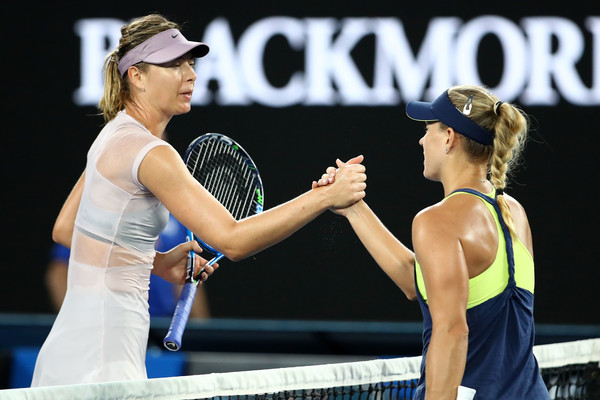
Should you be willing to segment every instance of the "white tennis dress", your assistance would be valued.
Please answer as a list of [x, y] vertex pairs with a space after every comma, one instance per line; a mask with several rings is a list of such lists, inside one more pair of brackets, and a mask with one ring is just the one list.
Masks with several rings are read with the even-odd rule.
[[148, 295], [150, 275], [155, 254], [154, 245], [157, 238], [168, 222], [168, 212], [156, 197], [137, 180], [138, 168], [145, 155], [156, 146], [169, 144], [153, 135], [143, 126], [123, 111], [104, 127], [88, 152], [84, 190], [75, 223], [69, 265], [67, 294], [50, 333], [40, 351], [35, 368], [32, 386], [45, 386], [146, 378], [145, 358], [149, 329]]

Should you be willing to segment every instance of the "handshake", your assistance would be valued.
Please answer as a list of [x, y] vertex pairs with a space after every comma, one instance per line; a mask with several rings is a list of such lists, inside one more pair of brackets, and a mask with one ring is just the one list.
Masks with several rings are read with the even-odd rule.
[[345, 163], [338, 159], [336, 161], [336, 167], [329, 166], [319, 180], [312, 182], [312, 189], [319, 190], [328, 191], [328, 198], [331, 204], [327, 207], [338, 213], [344, 215], [344, 210], [356, 203], [365, 197], [366, 181], [366, 168], [361, 164], [365, 158], [361, 154], [349, 160]]

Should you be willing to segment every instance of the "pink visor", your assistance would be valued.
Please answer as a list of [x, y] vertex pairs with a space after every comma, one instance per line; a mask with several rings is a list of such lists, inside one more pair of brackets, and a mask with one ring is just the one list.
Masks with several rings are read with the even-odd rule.
[[209, 52], [209, 48], [205, 43], [189, 41], [176, 29], [169, 29], [153, 36], [132, 49], [123, 56], [118, 64], [119, 73], [122, 77], [126, 73], [129, 67], [140, 62], [144, 62], [152, 64], [163, 64], [174, 60], [191, 51], [194, 58], [199, 58], [204, 56]]

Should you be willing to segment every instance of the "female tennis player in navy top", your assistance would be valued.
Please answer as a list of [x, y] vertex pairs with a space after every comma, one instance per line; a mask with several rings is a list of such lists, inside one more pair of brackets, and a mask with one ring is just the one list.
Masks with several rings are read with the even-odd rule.
[[[519, 202], [504, 192], [510, 167], [514, 164], [525, 142], [528, 126], [527, 115], [513, 105], [502, 102], [485, 88], [474, 86], [457, 86], [445, 91], [433, 102], [410, 102], [405, 111], [411, 119], [425, 122], [426, 132], [419, 142], [424, 151], [424, 177], [442, 183], [445, 196], [440, 202], [424, 209], [414, 218], [412, 230], [414, 253], [394, 237], [362, 200], [349, 208], [334, 210], [346, 217], [363, 243], [379, 265], [404, 292], [409, 299], [418, 299], [424, 317], [422, 373], [414, 399], [460, 399], [529, 400], [550, 399], [532, 351], [534, 341], [533, 297], [534, 289], [534, 267], [531, 231], [525, 211]], [[325, 185], [335, 180], [335, 169], [331, 167], [314, 186]]]
[[[105, 66], [105, 87], [100, 107], [106, 123], [88, 152], [85, 170], [61, 209], [53, 230], [53, 240], [71, 248], [66, 296], [53, 326], [37, 357], [32, 386], [60, 385], [146, 378], [145, 359], [149, 328], [148, 297], [149, 276], [151, 272], [171, 282], [183, 284], [186, 276], [186, 260], [188, 251], [200, 252], [202, 248], [194, 241], [184, 243], [165, 253], [155, 252], [155, 241], [168, 222], [169, 212], [198, 237], [232, 260], [239, 260], [283, 240], [330, 207], [346, 207], [364, 197], [366, 175], [363, 165], [352, 165], [342, 171], [339, 185], [311, 190], [280, 206], [271, 208], [260, 214], [237, 221], [188, 171], [178, 152], [161, 138], [172, 116], [189, 113], [196, 76], [193, 66], [195, 59], [206, 55], [209, 50], [206, 44], [187, 40], [174, 23], [159, 15], [147, 15], [122, 27], [119, 47], [108, 55]], [[209, 266], [202, 275], [203, 281], [214, 269]], [[195, 271], [201, 268], [198, 260]]]

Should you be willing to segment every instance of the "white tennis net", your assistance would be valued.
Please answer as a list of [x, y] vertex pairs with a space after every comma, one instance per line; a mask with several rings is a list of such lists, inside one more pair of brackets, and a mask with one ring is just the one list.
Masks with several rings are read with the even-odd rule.
[[[411, 399], [419, 374], [421, 356], [355, 362], [262, 370], [222, 373], [142, 380], [22, 389], [0, 390], [0, 399], [20, 400], [65, 399], [97, 399], [108, 400], [143, 399], [166, 400], [200, 399], [255, 400], [388, 400]], [[600, 388], [600, 338], [579, 341], [536, 346], [534, 351], [542, 370], [542, 374], [553, 399], [580, 399], [597, 400]]]

